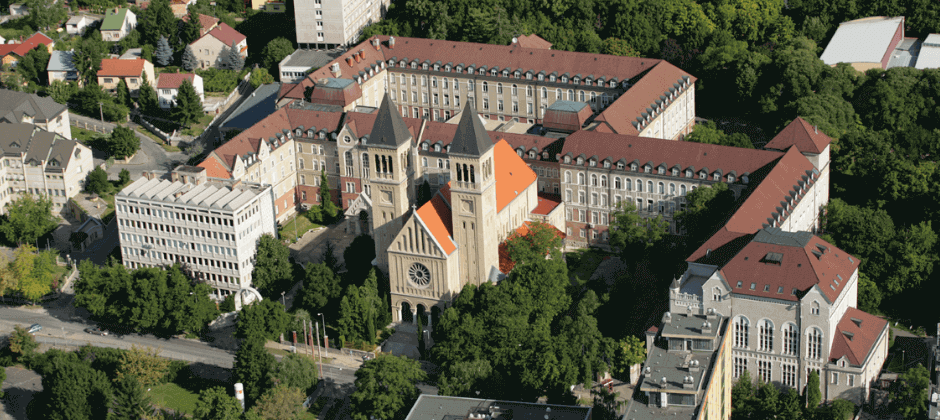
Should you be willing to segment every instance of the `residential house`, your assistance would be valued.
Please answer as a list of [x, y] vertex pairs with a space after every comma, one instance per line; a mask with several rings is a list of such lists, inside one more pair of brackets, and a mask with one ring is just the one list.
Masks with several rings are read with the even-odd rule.
[[54, 81], [78, 81], [80, 83], [78, 72], [73, 63], [74, 50], [68, 51], [53, 51], [50, 58], [47, 68], [48, 79], [50, 84]]
[[195, 4], [197, 0], [170, 0], [170, 7], [173, 13], [176, 18], [181, 18], [188, 14], [188, 7]]
[[23, 3], [12, 3], [9, 7], [9, 11], [11, 16], [15, 17], [22, 16], [28, 14], [28, 7]]
[[234, 43], [239, 52], [243, 58], [247, 57], [247, 38], [236, 30], [224, 23], [220, 23], [206, 34], [195, 41], [191, 45], [192, 49], [198, 61], [200, 69], [213, 68], [223, 68], [222, 62], [224, 58], [224, 54], [228, 54], [229, 50]]
[[200, 104], [204, 103], [204, 95], [203, 80], [201, 76], [190, 73], [164, 73], [159, 76], [157, 83], [157, 91], [159, 102], [161, 108], [172, 108], [175, 104], [175, 100], [180, 86], [184, 80], [188, 80], [194, 88], [200, 99]]
[[[12, 123], [0, 122], [0, 129], [4, 134], [0, 139], [0, 147], [3, 163], [0, 167], [0, 208], [4, 208], [9, 202], [16, 199], [22, 194], [44, 195], [52, 200], [53, 210], [69, 212], [67, 201], [80, 191], [88, 174], [93, 169], [94, 164], [91, 150], [80, 143], [69, 139], [59, 134], [44, 130], [32, 123]], [[0, 103], [7, 104], [5, 94], [0, 90]]]
[[[4, 65], [15, 66], [19, 59], [23, 57], [32, 50], [41, 45], [45, 46], [50, 55], [53, 51], [55, 43], [52, 39], [40, 32], [37, 32], [25, 40], [21, 38], [19, 43], [6, 44], [3, 49], [0, 49], [0, 54], [2, 54], [2, 62]], [[10, 51], [5, 51], [8, 47]]]
[[137, 17], [133, 12], [126, 8], [116, 8], [113, 10], [108, 10], [100, 28], [103, 41], [110, 41], [114, 42], [119, 41], [124, 38], [127, 34], [137, 26]]
[[[219, 24], [219, 19], [215, 17], [209, 16], [202, 14], [198, 14], [199, 19], [200, 23], [200, 27], [199, 38], [205, 35]], [[187, 14], [180, 18], [184, 22], [189, 22], [189, 15]]]
[[26, 123], [33, 124], [42, 129], [62, 136], [66, 138], [71, 138], [70, 121], [68, 109], [65, 105], [59, 104], [49, 97], [42, 97], [32, 94], [4, 89], [0, 89], [0, 123]]
[[88, 25], [95, 21], [95, 19], [91, 17], [84, 15], [71, 17], [66, 23], [66, 32], [70, 35], [83, 35]]
[[101, 68], [97, 73], [98, 83], [102, 88], [114, 92], [120, 81], [124, 80], [128, 87], [132, 96], [136, 97], [145, 75], [150, 84], [154, 87], [155, 83], [154, 69], [153, 64], [146, 60], [138, 58], [139, 59], [102, 59]]

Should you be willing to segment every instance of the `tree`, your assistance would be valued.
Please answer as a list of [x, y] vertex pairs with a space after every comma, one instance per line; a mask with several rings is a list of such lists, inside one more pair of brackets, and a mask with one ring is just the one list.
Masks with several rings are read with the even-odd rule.
[[151, 404], [149, 396], [144, 391], [144, 385], [137, 381], [136, 377], [129, 375], [120, 380], [116, 381], [116, 385], [111, 403], [113, 420], [139, 420], [152, 412]]
[[14, 330], [9, 339], [10, 351], [14, 353], [18, 359], [32, 355], [39, 345], [36, 341], [33, 335], [27, 332], [28, 330], [18, 325], [14, 325]]
[[630, 379], [630, 370], [632, 366], [642, 363], [646, 358], [645, 342], [634, 336], [630, 335], [618, 343], [613, 364], [613, 371], [617, 378], [625, 381]]
[[367, 420], [371, 418], [384, 419], [397, 418], [413, 405], [420, 392], [415, 384], [426, 379], [426, 374], [422, 371], [418, 362], [407, 358], [389, 355], [380, 355], [374, 359], [365, 362], [360, 369], [356, 371], [355, 391], [350, 398], [353, 420]]
[[640, 53], [638, 52], [624, 40], [616, 38], [608, 38], [604, 40], [604, 54], [619, 56], [636, 57], [640, 57]]
[[[855, 417], [856, 410], [856, 406], [853, 402], [843, 399], [835, 399], [829, 407], [829, 417], [833, 420], [849, 420]], [[924, 397], [925, 401], [927, 397], [925, 393]], [[904, 418], [910, 418], [909, 416]]]
[[24, 3], [30, 13], [23, 19], [30, 23], [31, 26], [38, 29], [47, 30], [51, 27], [56, 26], [63, 20], [68, 17], [66, 9], [60, 6], [53, 0], [25, 0]]
[[13, 291], [18, 289], [18, 279], [11, 267], [8, 259], [5, 254], [0, 256], [0, 301], [3, 301], [5, 294], [9, 291]]
[[655, 246], [666, 235], [668, 224], [661, 215], [653, 218], [644, 218], [640, 216], [636, 207], [631, 203], [621, 202], [615, 211], [611, 214], [610, 245], [618, 249], [625, 256], [631, 256], [630, 260], [634, 259], [636, 254], [645, 252]]
[[130, 181], [130, 175], [129, 171], [125, 168], [121, 168], [123, 169], [119, 172], [119, 181], [122, 186], [123, 186], [127, 185]]
[[169, 370], [170, 361], [169, 360], [159, 356], [159, 350], [151, 347], [139, 347], [133, 344], [131, 349], [123, 354], [121, 359], [119, 368], [116, 374], [118, 381], [128, 376], [133, 377], [143, 386], [148, 387], [159, 384], [166, 375]]
[[253, 87], [253, 88], [257, 88], [262, 85], [267, 84], [274, 83], [274, 79], [266, 68], [262, 68], [254, 68], [251, 72], [250, 78], [249, 80]]
[[268, 380], [267, 376], [275, 362], [274, 357], [264, 348], [264, 339], [259, 336], [252, 336], [242, 341], [235, 356], [233, 377], [235, 381], [243, 384], [247, 403], [251, 405], [264, 393]]
[[19, 246], [15, 252], [15, 258], [12, 264], [12, 271], [18, 279], [18, 290], [28, 299], [34, 302], [50, 292], [56, 257], [55, 251], [47, 251], [37, 254], [35, 247], [28, 243]]
[[615, 420], [619, 418], [619, 411], [625, 402], [617, 400], [618, 393], [613, 392], [603, 385], [599, 387], [590, 389], [593, 400], [593, 412], [598, 420]]
[[327, 176], [325, 171], [321, 171], [321, 177], [319, 189], [319, 194], [321, 203], [320, 208], [324, 223], [328, 224], [333, 222], [337, 215], [338, 209], [333, 200]]
[[910, 368], [900, 376], [899, 380], [895, 382], [891, 391], [890, 395], [894, 411], [900, 414], [906, 419], [917, 418], [925, 412], [926, 412], [927, 406], [929, 383], [929, 375], [927, 370], [922, 364], [918, 363], [918, 365]]
[[342, 291], [339, 277], [323, 263], [318, 264], [308, 263], [304, 271], [303, 288], [301, 291], [300, 300], [303, 307], [308, 309], [312, 313], [318, 313], [326, 311], [328, 307], [336, 307], [330, 304], [340, 297]]
[[262, 68], [266, 69], [273, 73], [276, 73], [278, 64], [286, 57], [293, 53], [295, 49], [292, 42], [286, 38], [282, 37], [279, 37], [266, 44], [262, 51]]
[[871, 280], [869, 278], [865, 273], [859, 271], [858, 284], [858, 308], [863, 311], [870, 313], [878, 313], [880, 304], [882, 300], [882, 293], [878, 285]]
[[159, 112], [160, 109], [159, 102], [155, 89], [151, 85], [146, 74], [144, 74], [142, 83], [138, 91], [138, 103], [142, 112], [145, 114], [153, 114]]
[[252, 274], [252, 284], [266, 297], [279, 297], [281, 291], [286, 291], [291, 287], [293, 270], [288, 247], [269, 234], [265, 234], [260, 237], [258, 242], [254, 267]]
[[178, 20], [174, 15], [168, 0], [153, 0], [146, 9], [142, 10], [138, 17], [138, 29], [141, 33], [141, 40], [143, 44], [158, 45], [160, 38], [163, 37], [170, 39], [174, 39], [178, 28]]
[[363, 339], [363, 334], [361, 333], [362, 319], [361, 311], [362, 305], [360, 301], [359, 288], [354, 285], [350, 285], [340, 302], [340, 316], [337, 322], [337, 329], [340, 335], [344, 337], [348, 340], [359, 340]]
[[309, 356], [294, 353], [288, 355], [275, 365], [271, 372], [272, 382], [276, 385], [280, 385], [298, 389], [304, 392], [311, 390], [318, 381], [318, 371], [316, 363]]
[[703, 124], [697, 124], [690, 135], [686, 137], [686, 141], [708, 144], [713, 144], [754, 149], [753, 145], [747, 135], [740, 133], [736, 133], [729, 135], [720, 130], [713, 121], [708, 121]]
[[[375, 251], [375, 242], [371, 236], [367, 234], [363, 234], [356, 237], [348, 247], [343, 251], [344, 261], [347, 271], [345, 278], [350, 279], [355, 282], [365, 277], [372, 268], [372, 261], [376, 258]], [[342, 290], [338, 290], [335, 295], [339, 295]]]
[[759, 380], [760, 384], [757, 390], [756, 397], [758, 410], [757, 411], [757, 418], [761, 418], [765, 419], [772, 418], [778, 413], [780, 408], [779, 391], [772, 383]]
[[271, 299], [265, 299], [242, 308], [238, 315], [236, 326], [235, 337], [242, 339], [248, 339], [254, 337], [259, 337], [268, 340], [275, 340], [280, 334], [284, 332], [290, 322], [290, 317], [285, 311], [283, 306], [279, 301], [275, 301]]
[[241, 71], [244, 66], [244, 59], [241, 55], [237, 44], [233, 41], [231, 46], [220, 54], [220, 60], [222, 60], [222, 64], [225, 68], [239, 72]]
[[781, 395], [779, 406], [781, 407], [777, 418], [784, 420], [800, 420], [804, 418], [803, 411], [803, 403], [799, 394], [795, 389], [790, 388], [787, 392]]
[[201, 391], [193, 414], [195, 420], [240, 420], [242, 416], [241, 404], [236, 398], [227, 394], [225, 388], [221, 387], [214, 387]]
[[192, 71], [198, 67], [198, 61], [192, 49], [191, 45], [187, 45], [182, 56], [181, 60], [183, 68], [188, 71]]
[[[424, 359], [427, 351], [425, 337], [425, 331], [423, 323], [422, 314], [417, 314], [415, 321], [416, 331], [418, 335], [418, 347], [419, 353], [422, 359]], [[372, 324], [372, 328], [374, 332], [374, 324]], [[372, 321], [368, 320], [370, 322]]]
[[687, 206], [685, 210], [678, 212], [675, 217], [677, 226], [689, 236], [691, 243], [697, 245], [703, 243], [715, 233], [728, 217], [734, 202], [734, 194], [725, 183], [719, 182], [707, 187], [703, 186], [693, 190], [686, 195]]
[[173, 51], [169, 45], [166, 37], [161, 35], [157, 43], [156, 52], [155, 50], [154, 55], [155, 63], [160, 66], [164, 67], [168, 65], [172, 62]]
[[100, 195], [109, 192], [111, 188], [111, 185], [108, 180], [108, 175], [106, 171], [100, 167], [96, 167], [91, 171], [90, 171], [87, 177], [85, 185], [85, 190], [91, 193]]
[[526, 264], [545, 259], [547, 255], [554, 259], [560, 259], [562, 242], [561, 237], [557, 229], [548, 224], [540, 222], [532, 222], [527, 225], [526, 232], [522, 233], [514, 232], [506, 241], [506, 245], [509, 258], [516, 264]]
[[6, 214], [0, 225], [0, 230], [5, 236], [7, 241], [22, 244], [36, 243], [38, 238], [54, 230], [57, 224], [51, 212], [52, 202], [49, 197], [42, 195], [36, 198], [31, 194], [24, 194], [19, 198], [9, 203], [6, 208]]
[[[202, 28], [197, 7], [192, 7], [195, 5], [191, 5], [188, 9], [188, 17], [187, 21], [181, 23], [179, 33], [179, 39], [182, 44], [187, 46], [188, 50], [189, 45], [199, 38]], [[191, 67], [186, 70], [190, 70], [193, 68]]]
[[113, 130], [108, 140], [108, 153], [116, 159], [123, 159], [132, 156], [137, 153], [140, 147], [140, 140], [132, 129], [121, 126], [116, 126]]
[[87, 364], [78, 360], [64, 361], [42, 375], [42, 382], [45, 406], [41, 408], [44, 418], [56, 420], [69, 420], [78, 419], [87, 420], [107, 418], [112, 394], [111, 384], [106, 375], [102, 372], [92, 368]]
[[433, 198], [433, 194], [428, 181], [424, 180], [417, 192], [417, 207], [421, 207]]
[[822, 398], [820, 387], [820, 380], [818, 371], [812, 370], [808, 379], [804, 396], [807, 408], [812, 410], [819, 406]]
[[32, 81], [43, 85], [47, 75], [46, 68], [49, 62], [50, 54], [45, 45], [39, 44], [18, 61], [16, 67], [16, 71], [27, 81]]
[[120, 80], [116, 90], [116, 95], [115, 100], [117, 104], [123, 105], [129, 108], [132, 102], [131, 99], [129, 89], [123, 78]]
[[90, 34], [93, 34], [77, 44], [73, 58], [73, 63], [84, 86], [88, 86], [92, 84], [97, 84], [97, 73], [100, 69], [102, 59], [106, 57], [108, 49], [107, 45], [101, 40], [100, 31], [96, 30]]
[[290, 420], [299, 419], [306, 411], [303, 405], [306, 395], [300, 389], [283, 385], [279, 385], [269, 390], [260, 398], [251, 410], [262, 419], [269, 420]]
[[66, 82], [58, 80], [55, 80], [51, 82], [47, 91], [52, 99], [61, 104], [67, 104], [70, 99], [79, 91], [78, 85], [73, 81]]
[[189, 125], [198, 122], [200, 118], [205, 114], [202, 105], [201, 99], [190, 81], [188, 79], [181, 82], [176, 99], [176, 105], [173, 110], [175, 119], [183, 125]]

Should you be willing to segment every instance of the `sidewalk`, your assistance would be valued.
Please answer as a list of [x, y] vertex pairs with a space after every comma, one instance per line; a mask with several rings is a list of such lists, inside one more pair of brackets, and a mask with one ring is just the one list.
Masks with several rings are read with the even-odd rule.
[[[329, 348], [322, 354], [324, 364], [329, 364], [347, 367], [355, 370], [362, 366], [362, 362], [361, 358], [342, 353], [339, 349]], [[272, 341], [268, 341], [265, 346], [266, 348], [282, 350], [288, 352], [292, 346], [289, 342], [283, 343]], [[297, 348], [297, 354], [313, 354], [315, 358], [317, 355], [317, 347], [314, 346], [311, 353], [307, 346], [298, 343]]]

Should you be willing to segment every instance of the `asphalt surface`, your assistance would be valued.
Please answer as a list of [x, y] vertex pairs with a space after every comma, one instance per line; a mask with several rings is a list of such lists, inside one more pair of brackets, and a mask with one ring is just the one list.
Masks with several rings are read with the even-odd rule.
[[[109, 178], [116, 179], [122, 169], [127, 169], [131, 175], [131, 179], [138, 179], [144, 171], [167, 171], [186, 162], [188, 158], [184, 153], [178, 152], [168, 153], [151, 138], [135, 131], [135, 135], [140, 139], [140, 150], [128, 164], [117, 160], [108, 170]], [[104, 122], [72, 113], [69, 118], [81, 122], [106, 127], [113, 130], [115, 124]], [[101, 152], [95, 154], [96, 164], [100, 163], [108, 158]]]

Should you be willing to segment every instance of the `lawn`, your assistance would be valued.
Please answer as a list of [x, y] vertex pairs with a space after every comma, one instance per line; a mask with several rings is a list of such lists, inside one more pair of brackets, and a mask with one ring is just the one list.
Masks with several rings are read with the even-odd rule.
[[320, 227], [320, 225], [314, 223], [302, 215], [297, 215], [290, 221], [286, 223], [279, 229], [278, 233], [280, 238], [293, 244], [297, 239], [308, 231]]
[[[606, 257], [612, 256], [615, 254], [596, 249], [581, 249], [567, 254], [566, 258], [568, 265], [570, 279], [573, 285], [580, 286], [586, 284], [597, 268]], [[580, 283], [576, 283], [576, 279], [580, 280]]]
[[154, 405], [185, 413], [192, 414], [196, 406], [198, 399], [198, 393], [186, 389], [174, 383], [167, 383], [152, 387], [149, 393]]
[[207, 114], [200, 117], [198, 122], [194, 123], [188, 128], [181, 130], [182, 134], [196, 137], [200, 135], [204, 132], [206, 128], [213, 119], [215, 115]]
[[161, 146], [165, 151], [170, 152], [179, 152], [182, 150], [175, 146], [170, 145], [166, 144], [163, 140], [142, 126], [138, 126], [134, 128], [138, 132], [150, 138], [157, 144]]
[[89, 142], [93, 142], [94, 139], [107, 136], [107, 135], [78, 127], [72, 126], [71, 128], [71, 132], [73, 139], [78, 141], [86, 146], [90, 144]]

